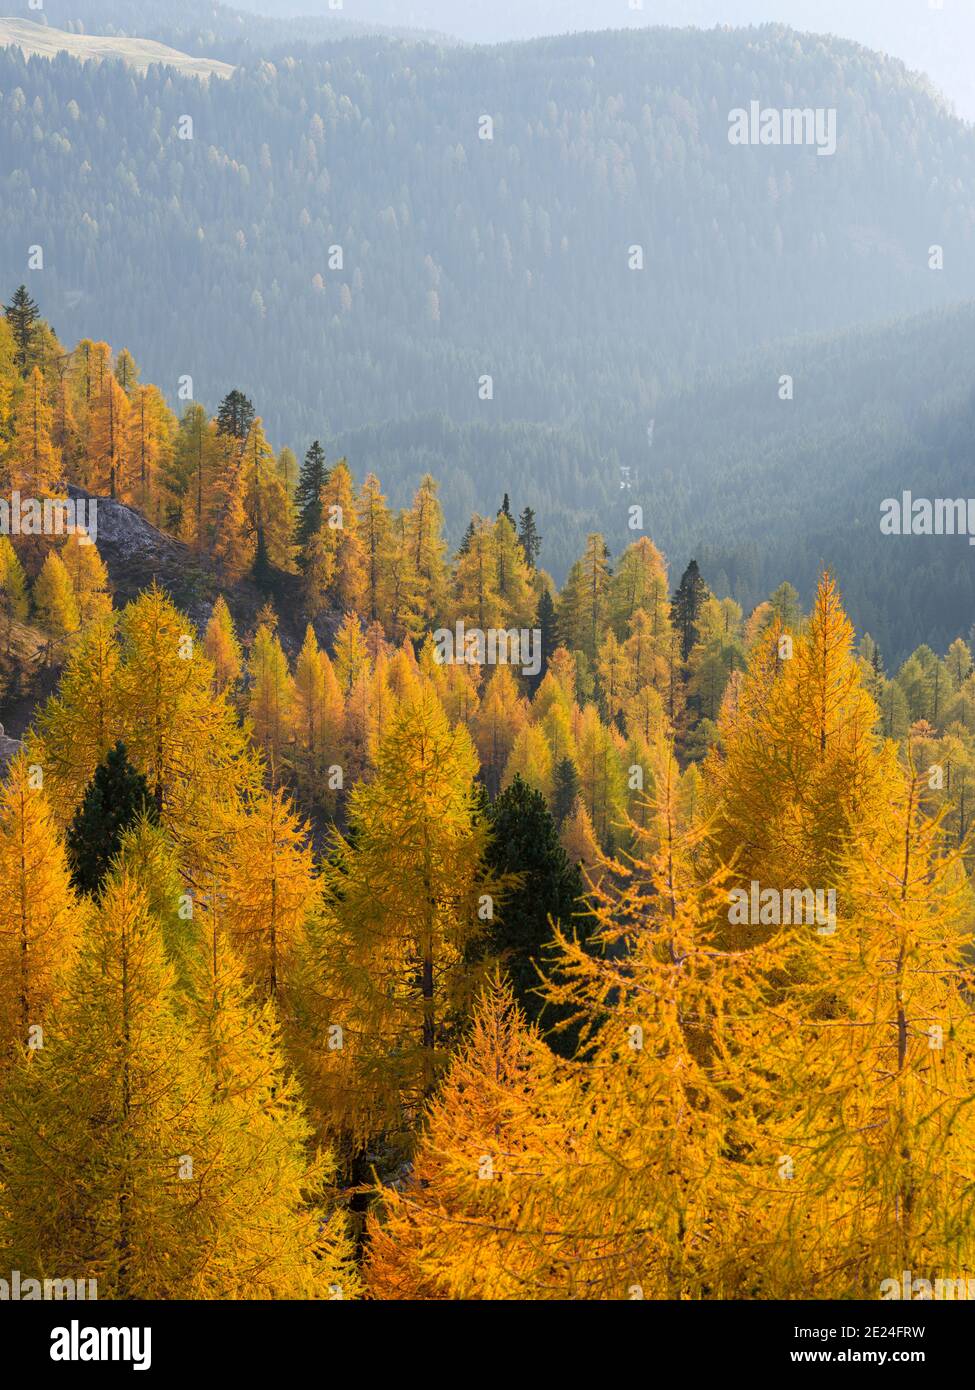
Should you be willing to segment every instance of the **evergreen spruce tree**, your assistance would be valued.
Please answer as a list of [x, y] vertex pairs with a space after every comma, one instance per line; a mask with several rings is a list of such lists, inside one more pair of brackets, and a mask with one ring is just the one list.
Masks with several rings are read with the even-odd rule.
[[256, 413], [253, 404], [243, 392], [233, 389], [221, 402], [216, 416], [218, 433], [232, 436], [241, 442], [245, 440], [256, 418]]
[[535, 625], [541, 633], [541, 654], [540, 669], [534, 680], [535, 687], [539, 686], [547, 674], [549, 661], [558, 646], [558, 631], [557, 614], [554, 602], [549, 589], [544, 588], [539, 598]]
[[465, 555], [469, 552], [471, 543], [475, 534], [475, 525], [472, 519], [468, 524], [461, 539], [458, 549], [458, 555]]
[[571, 758], [565, 757], [559, 761], [555, 768], [553, 782], [553, 803], [552, 814], [554, 822], [559, 829], [571, 814], [574, 808], [580, 792], [580, 781], [576, 767]]
[[74, 885], [78, 890], [94, 894], [100, 889], [112, 861], [118, 853], [124, 832], [142, 817], [155, 818], [156, 811], [146, 780], [129, 761], [124, 743], [118, 741], [99, 766], [72, 821], [67, 837], [67, 850]]
[[518, 527], [518, 537], [522, 547], [527, 565], [534, 571], [541, 548], [542, 538], [537, 529], [534, 509], [526, 507], [520, 515]]
[[696, 560], [692, 559], [686, 568], [672, 602], [672, 620], [679, 635], [681, 657], [685, 662], [689, 657], [690, 653], [698, 638], [697, 622], [703, 604], [708, 595], [708, 589], [700, 573]]
[[569, 863], [544, 797], [517, 776], [486, 811], [491, 838], [485, 856], [486, 865], [498, 879], [515, 876], [516, 885], [507, 892], [488, 935], [489, 949], [498, 954], [511, 980], [515, 998], [530, 1023], [539, 1022], [543, 1028], [557, 1020], [538, 989], [543, 983], [542, 973], [553, 964], [546, 951], [553, 943], [553, 922], [569, 934], [578, 929], [583, 883], [578, 868]]
[[296, 543], [303, 550], [310, 538], [319, 531], [322, 520], [322, 491], [328, 479], [328, 470], [324, 451], [319, 441], [315, 440], [308, 449], [302, 462], [294, 499], [297, 512]]
[[34, 327], [39, 318], [39, 308], [30, 295], [25, 285], [21, 285], [15, 292], [9, 305], [4, 306], [4, 314], [13, 331], [16, 348], [16, 364], [22, 375], [27, 377], [31, 343]]

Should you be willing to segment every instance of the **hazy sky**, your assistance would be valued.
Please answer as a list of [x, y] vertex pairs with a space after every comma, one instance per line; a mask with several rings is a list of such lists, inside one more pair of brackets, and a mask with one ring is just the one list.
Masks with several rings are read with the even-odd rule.
[[269, 14], [334, 14], [348, 19], [437, 30], [469, 41], [494, 42], [587, 29], [615, 28], [653, 24], [684, 25], [744, 24], [777, 21], [817, 32], [833, 32], [887, 52], [928, 73], [954, 103], [960, 114], [975, 120], [975, 0], [342, 0], [341, 8], [331, 9], [329, 0], [227, 0], [232, 5]]

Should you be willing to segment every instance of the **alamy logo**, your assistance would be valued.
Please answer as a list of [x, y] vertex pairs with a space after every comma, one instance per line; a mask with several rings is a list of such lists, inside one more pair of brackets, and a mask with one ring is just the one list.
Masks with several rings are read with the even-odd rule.
[[831, 156], [837, 151], [837, 113], [835, 108], [763, 108], [758, 100], [752, 100], [747, 108], [735, 108], [729, 112], [728, 141], [734, 145], [790, 146], [797, 145], [816, 146], [817, 156]]
[[904, 1270], [900, 1279], [890, 1278], [882, 1281], [880, 1287], [880, 1298], [884, 1300], [953, 1301], [975, 1299], [975, 1278], [937, 1278], [933, 1281], [923, 1277], [913, 1277], [911, 1271]]
[[19, 1270], [12, 1270], [9, 1280], [0, 1277], [0, 1301], [22, 1301], [59, 1300], [97, 1301], [97, 1279], [47, 1278], [40, 1280], [32, 1277], [22, 1278]]
[[541, 667], [541, 646], [542, 634], [540, 629], [488, 629], [486, 633], [478, 628], [466, 628], [463, 620], [458, 620], [454, 629], [440, 628], [433, 633], [435, 648], [435, 659], [439, 664], [500, 665], [520, 666], [524, 674], [532, 676], [539, 674]]
[[78, 534], [80, 544], [93, 544], [97, 539], [97, 499], [49, 498], [23, 497], [18, 489], [14, 489], [8, 497], [0, 495], [0, 535], [35, 535], [54, 536]]
[[85, 1362], [132, 1361], [134, 1370], [148, 1370], [151, 1366], [151, 1328], [81, 1326], [76, 1319], [67, 1326], [55, 1327], [51, 1333], [50, 1360], [55, 1361], [80, 1361]]
[[836, 889], [789, 889], [761, 888], [759, 881], [752, 881], [749, 888], [736, 888], [729, 891], [728, 921], [733, 925], [816, 925], [820, 935], [832, 934], [836, 927]]
[[887, 498], [881, 504], [880, 531], [885, 535], [968, 535], [969, 545], [975, 545], [975, 498], [937, 499], [915, 498], [910, 491], [905, 491], [900, 498]]

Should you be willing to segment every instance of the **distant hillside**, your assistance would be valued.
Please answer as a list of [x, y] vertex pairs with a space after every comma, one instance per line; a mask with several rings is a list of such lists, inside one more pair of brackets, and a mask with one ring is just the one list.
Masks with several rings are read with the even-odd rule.
[[206, 79], [212, 76], [228, 78], [234, 70], [232, 66], [222, 62], [191, 56], [149, 39], [95, 36], [65, 32], [49, 26], [15, 18], [0, 18], [0, 47], [15, 45], [26, 57], [35, 56], [51, 58], [62, 52], [81, 61], [120, 60], [144, 75], [151, 64], [163, 64], [189, 76]]
[[[174, 404], [180, 377], [210, 409], [234, 386], [258, 401], [270, 439], [302, 454], [315, 436], [348, 453], [357, 476], [376, 471], [393, 505], [403, 505], [427, 467], [440, 479], [454, 542], [473, 508], [494, 513], [504, 489], [544, 518], [544, 564], [561, 580], [589, 529], [603, 529], [615, 551], [626, 541], [626, 503], [640, 501], [676, 569], [695, 551], [748, 603], [788, 576], [808, 586], [819, 559], [837, 557], [856, 617], [900, 645], [902, 617], [935, 639], [948, 551], [934, 549], [910, 618], [896, 582], [861, 612], [877, 506], [867, 465], [902, 456], [905, 478], [937, 429], [934, 414], [905, 416], [906, 401], [935, 410], [942, 379], [966, 387], [972, 325], [961, 316], [950, 334], [895, 325], [975, 297], [975, 135], [900, 64], [844, 43], [768, 26], [756, 31], [596, 33], [485, 50], [362, 37], [242, 64], [226, 82], [206, 84], [156, 68], [138, 80], [118, 64], [28, 63], [17, 49], [0, 50], [0, 263], [11, 268], [5, 295], [26, 275], [63, 342], [89, 334], [129, 348]], [[824, 159], [805, 147], [730, 145], [727, 113], [752, 101], [836, 109], [837, 153]], [[774, 385], [783, 371], [796, 374], [795, 408], [779, 410]], [[801, 554], [783, 520], [806, 505]], [[26, 247], [43, 245], [44, 272], [26, 273]], [[193, 114], [194, 139], [178, 138], [183, 114]], [[944, 247], [944, 269], [930, 268], [930, 246]], [[493, 120], [493, 140], [479, 139], [484, 115]], [[846, 389], [866, 375], [873, 395]]]
[[358, 0], [346, 0], [341, 9], [330, 9], [327, 0], [316, 6], [315, 0], [298, 0], [293, 6], [281, 6], [271, 2], [232, 6], [212, 0], [138, 0], [137, 6], [130, 0], [45, 0], [45, 13], [50, 21], [74, 32], [127, 35], [147, 35], [193, 53], [215, 53], [234, 62], [265, 55], [271, 48], [286, 46], [293, 51], [299, 46], [370, 34], [411, 39], [429, 39], [449, 45], [460, 40], [427, 30], [415, 30], [394, 10], [386, 22], [372, 22], [362, 18]]
[[[960, 308], [873, 328], [807, 338], [761, 350], [738, 363], [709, 370], [681, 390], [662, 396], [650, 414], [629, 407], [603, 436], [582, 426], [455, 424], [442, 415], [366, 427], [340, 435], [333, 445], [360, 473], [373, 466], [383, 478], [405, 478], [407, 494], [426, 470], [445, 480], [442, 497], [449, 530], [456, 536], [472, 509], [496, 507], [497, 477], [518, 505], [536, 509], [543, 538], [543, 561], [559, 572], [562, 552], [580, 547], [587, 531], [601, 529], [616, 556], [633, 540], [628, 508], [642, 506], [645, 527], [678, 574], [693, 556], [716, 591], [736, 597], [748, 612], [786, 578], [795, 583], [808, 603], [824, 565], [835, 570], [856, 626], [873, 634], [890, 660], [901, 660], [923, 640], [944, 646], [975, 622], [975, 563], [964, 537], [883, 537], [879, 531], [880, 502], [909, 488], [918, 497], [972, 496], [971, 441], [975, 434], [975, 304]], [[794, 400], [779, 399], [779, 378], [785, 372], [793, 377]]]
[[[140, 344], [146, 374], [174, 394], [179, 375], [192, 374], [197, 396], [212, 406], [234, 384], [265, 402], [270, 433], [300, 450], [314, 435], [441, 410], [458, 423], [556, 423], [583, 426], [609, 451], [621, 411], [645, 411], [701, 368], [734, 359], [767, 342], [933, 308], [975, 294], [975, 133], [954, 120], [898, 65], [853, 46], [771, 29], [747, 32], [650, 31], [554, 39], [496, 50], [441, 49], [378, 39], [347, 39], [310, 56], [244, 65], [228, 81], [207, 85], [154, 68], [136, 84], [118, 65], [28, 65], [16, 48], [0, 51], [0, 259], [17, 276], [31, 244], [46, 244], [42, 298], [60, 336], [71, 340], [93, 326], [115, 344]], [[839, 146], [832, 159], [802, 147], [732, 147], [727, 114], [759, 93], [763, 102], [836, 106]], [[945, 270], [929, 270], [928, 247], [945, 244]], [[183, 114], [193, 114], [194, 139], [179, 138]], [[483, 376], [493, 377], [493, 401], [478, 399]], [[484, 115], [494, 119], [493, 141], [478, 138]], [[633, 246], [642, 248], [645, 270], [629, 269]]]
[[[834, 34], [885, 52], [928, 74], [968, 119], [975, 119], [975, 90], [971, 78], [971, 57], [975, 43], [975, 7], [970, 0], [795, 0], [644, 0], [638, 8], [622, 0], [491, 0], [491, 4], [446, 0], [344, 0], [342, 13], [361, 21], [407, 24], [416, 28], [439, 29], [470, 42], [497, 43], [566, 33], [654, 25], [712, 27], [716, 25], [745, 26], [778, 23], [819, 34]], [[236, 0], [239, 8], [266, 15], [329, 15], [329, 0]], [[69, 0], [77, 10], [84, 11], [103, 0]]]
[[[787, 576], [809, 598], [824, 564], [835, 571], [858, 629], [871, 631], [890, 661], [900, 661], [922, 641], [947, 644], [955, 632], [969, 633], [975, 620], [975, 554], [963, 536], [883, 536], [880, 531], [881, 502], [908, 489], [918, 498], [972, 497], [971, 442], [975, 435], [975, 304], [871, 330], [859, 329], [828, 339], [809, 339], [758, 357], [734, 371], [714, 373], [660, 406], [644, 475], [648, 529], [676, 561], [694, 553], [714, 586], [751, 605]], [[783, 371], [794, 377], [794, 401], [779, 400], [778, 383]]]

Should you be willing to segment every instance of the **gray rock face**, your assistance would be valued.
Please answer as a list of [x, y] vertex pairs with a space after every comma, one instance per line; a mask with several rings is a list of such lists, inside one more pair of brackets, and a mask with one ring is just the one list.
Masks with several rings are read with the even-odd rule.
[[21, 748], [21, 742], [0, 732], [0, 770], [5, 771], [9, 763]]
[[71, 484], [66, 491], [74, 498], [97, 503], [95, 544], [108, 569], [116, 604], [128, 602], [155, 581], [170, 594], [175, 602], [199, 626], [205, 624], [211, 607], [208, 583], [200, 568], [199, 562], [186, 545], [161, 531], [137, 511], [124, 504], [105, 497], [97, 497]]

